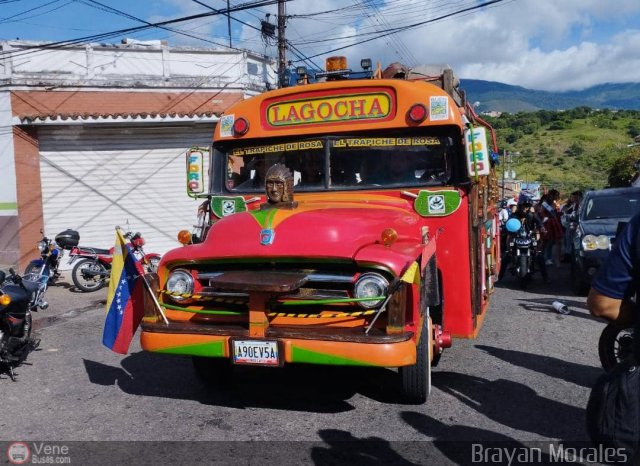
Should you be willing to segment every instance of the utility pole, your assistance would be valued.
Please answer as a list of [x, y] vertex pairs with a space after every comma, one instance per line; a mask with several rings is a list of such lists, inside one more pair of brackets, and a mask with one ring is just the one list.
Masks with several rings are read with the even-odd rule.
[[506, 165], [507, 151], [505, 148], [503, 151], [503, 165], [502, 184], [502, 199], [505, 199], [505, 179]]
[[285, 77], [286, 59], [285, 55], [286, 51], [285, 32], [286, 15], [285, 6], [285, 0], [278, 0], [278, 79], [279, 87], [285, 87]]
[[229, 11], [230, 11], [230, 0], [227, 0], [227, 18], [228, 22], [229, 42], [229, 47], [232, 48], [232, 43], [231, 24], [231, 19]]

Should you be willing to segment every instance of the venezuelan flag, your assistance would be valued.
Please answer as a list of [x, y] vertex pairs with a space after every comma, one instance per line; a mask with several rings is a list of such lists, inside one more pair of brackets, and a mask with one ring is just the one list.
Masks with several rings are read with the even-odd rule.
[[107, 314], [103, 334], [103, 344], [113, 351], [122, 354], [127, 354], [130, 343], [144, 315], [142, 276], [144, 272], [141, 265], [136, 258], [120, 230], [116, 228], [116, 239], [111, 271], [109, 289], [106, 306]]

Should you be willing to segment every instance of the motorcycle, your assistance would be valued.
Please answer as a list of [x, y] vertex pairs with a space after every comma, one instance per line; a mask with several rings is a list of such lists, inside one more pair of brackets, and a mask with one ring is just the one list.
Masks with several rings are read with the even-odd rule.
[[[111, 267], [113, 256], [114, 248], [104, 249], [75, 246], [70, 253], [70, 264], [78, 260], [72, 271], [72, 280], [77, 289], [84, 292], [94, 292], [104, 287], [110, 275]], [[134, 233], [128, 232], [123, 236], [130, 241], [128, 244], [137, 258], [142, 264], [145, 272], [149, 273], [157, 271], [161, 256], [156, 253], [145, 253], [143, 248], [145, 241], [139, 232]]]
[[34, 273], [29, 276], [21, 277], [15, 273], [13, 269], [9, 270], [10, 275], [7, 279], [6, 273], [0, 270], [0, 368], [5, 370], [13, 381], [15, 380], [14, 368], [21, 364], [26, 358], [29, 352], [37, 348], [40, 341], [32, 337], [32, 316], [31, 312], [40, 309], [45, 309], [49, 306], [43, 299], [48, 283], [49, 277], [44, 271], [48, 268], [42, 267], [39, 274]]
[[[537, 264], [546, 282], [546, 269], [543, 258], [537, 251], [537, 242], [534, 232], [527, 228], [525, 224], [516, 218], [512, 218], [507, 221], [505, 226], [508, 231], [507, 246], [506, 254], [502, 264], [503, 270], [509, 269], [513, 275], [517, 277], [521, 288], [526, 288], [535, 270], [535, 265]], [[501, 271], [500, 278], [505, 273]]]
[[624, 360], [632, 354], [634, 341], [634, 328], [621, 328], [609, 323], [604, 329], [601, 334], [598, 343], [598, 352], [600, 361], [603, 368], [606, 372], [611, 371], [616, 365]]
[[55, 236], [55, 241], [45, 236], [38, 242], [38, 248], [40, 252], [40, 259], [35, 259], [30, 262], [25, 269], [24, 276], [40, 275], [45, 266], [47, 270], [45, 272], [48, 277], [48, 284], [53, 285], [60, 276], [59, 267], [65, 250], [70, 250], [73, 246], [77, 246], [79, 239], [79, 233], [73, 230], [66, 230]]

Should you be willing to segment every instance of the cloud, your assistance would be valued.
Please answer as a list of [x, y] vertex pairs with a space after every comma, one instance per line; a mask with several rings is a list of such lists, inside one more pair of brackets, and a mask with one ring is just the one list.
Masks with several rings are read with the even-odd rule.
[[[604, 0], [509, 0], [389, 36], [364, 43], [359, 42], [381, 35], [371, 33], [435, 18], [478, 4], [479, 0], [452, 2], [445, 0], [387, 0], [383, 2], [356, 2], [345, 0], [325, 0], [321, 2], [297, 1], [287, 3], [287, 14], [293, 16], [287, 21], [286, 37], [306, 56], [322, 55], [312, 60], [320, 66], [329, 54], [344, 54], [355, 67], [361, 58], [369, 57], [385, 66], [395, 60], [409, 65], [426, 64], [449, 64], [460, 78], [490, 80], [542, 90], [575, 90], [607, 82], [640, 82], [640, 2], [636, 0], [616, 0], [615, 6]], [[264, 45], [256, 29], [234, 23], [234, 45], [277, 57], [277, 48]], [[212, 35], [216, 41], [226, 44], [226, 17], [221, 16], [200, 20], [194, 32]], [[275, 5], [255, 10], [235, 13], [233, 16], [257, 27], [268, 11], [273, 22], [277, 11]], [[173, 6], [178, 14], [193, 14], [207, 10], [191, 1], [164, 0], [167, 5]], [[211, 45], [176, 36], [171, 41], [207, 46]], [[288, 51], [287, 59], [299, 64], [295, 53]], [[342, 51], [324, 53], [343, 46], [350, 46]], [[338, 12], [317, 14], [321, 12], [341, 8]]]

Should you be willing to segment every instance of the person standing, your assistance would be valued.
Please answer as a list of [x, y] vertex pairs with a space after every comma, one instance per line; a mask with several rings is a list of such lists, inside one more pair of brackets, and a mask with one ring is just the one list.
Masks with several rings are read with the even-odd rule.
[[551, 265], [555, 263], [556, 267], [560, 267], [560, 250], [562, 246], [562, 241], [564, 234], [560, 218], [560, 213], [558, 208], [559, 192], [553, 188], [541, 198], [538, 211], [545, 231], [542, 238], [543, 240], [544, 255], [546, 265]]
[[517, 202], [512, 198], [502, 202], [502, 208], [499, 213], [500, 235], [501, 242], [500, 244], [503, 254], [506, 250], [508, 232], [506, 229], [506, 222], [515, 214], [517, 206]]
[[571, 262], [572, 246], [572, 242], [576, 226], [576, 221], [582, 198], [582, 191], [573, 191], [568, 200], [561, 209], [561, 220], [564, 231], [564, 236], [563, 247], [564, 253], [563, 258], [563, 262]]

